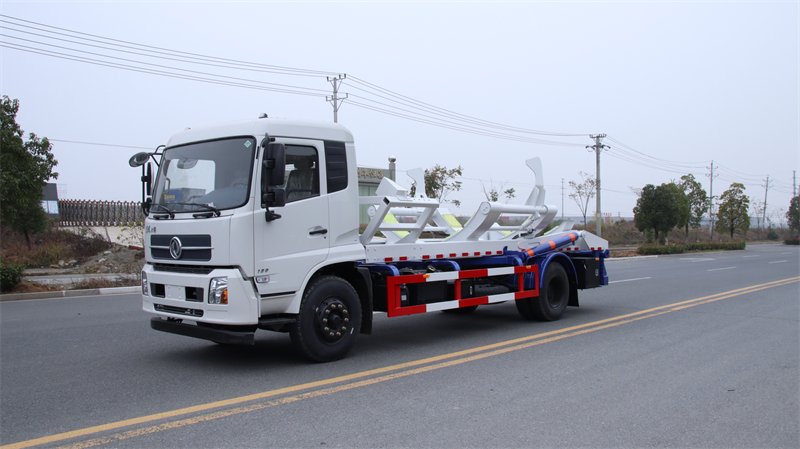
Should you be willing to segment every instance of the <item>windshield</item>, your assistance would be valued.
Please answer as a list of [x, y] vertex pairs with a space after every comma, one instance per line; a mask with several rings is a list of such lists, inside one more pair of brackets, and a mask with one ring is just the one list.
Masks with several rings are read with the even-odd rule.
[[237, 208], [247, 203], [256, 144], [255, 138], [238, 137], [229, 139], [198, 143], [165, 149], [153, 197], [153, 203], [161, 207], [154, 207], [154, 212], [164, 211], [177, 212], [184, 211], [188, 212]]

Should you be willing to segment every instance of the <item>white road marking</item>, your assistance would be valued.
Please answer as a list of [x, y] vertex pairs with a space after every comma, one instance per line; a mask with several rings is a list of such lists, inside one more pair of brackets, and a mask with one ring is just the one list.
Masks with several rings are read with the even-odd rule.
[[743, 256], [742, 258], [747, 258], [760, 257], [760, 255], [751, 255], [747, 256]]
[[706, 270], [710, 272], [712, 271], [716, 271], [725, 270], [734, 269], [737, 267], [727, 267], [723, 268], [712, 269]]
[[782, 261], [777, 261], [769, 262], [769, 264], [782, 263], [784, 263], [788, 261], [786, 260], [780, 260]]
[[641, 278], [629, 279], [622, 280], [610, 281], [609, 284], [612, 283], [628, 282], [642, 280], [652, 279], [652, 277], [645, 277]]
[[710, 258], [682, 258], [678, 260], [681, 260], [690, 261], [694, 263], [695, 262], [702, 262], [709, 261], [713, 261], [716, 259]]

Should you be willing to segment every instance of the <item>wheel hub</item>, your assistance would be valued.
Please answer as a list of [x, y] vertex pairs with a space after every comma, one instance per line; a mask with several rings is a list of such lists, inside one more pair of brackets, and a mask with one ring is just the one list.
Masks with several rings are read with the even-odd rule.
[[346, 306], [341, 300], [334, 298], [329, 298], [322, 302], [317, 310], [316, 321], [316, 330], [321, 339], [325, 342], [330, 343], [336, 343], [345, 337], [350, 330], [349, 316], [349, 312]]

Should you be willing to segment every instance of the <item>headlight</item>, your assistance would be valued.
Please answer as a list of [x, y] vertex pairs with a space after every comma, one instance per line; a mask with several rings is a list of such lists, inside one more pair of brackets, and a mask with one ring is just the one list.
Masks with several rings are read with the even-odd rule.
[[208, 300], [208, 304], [228, 304], [228, 299], [227, 284], [228, 282], [227, 277], [220, 277], [216, 278], [212, 278], [210, 284]]
[[147, 279], [146, 274], [143, 270], [141, 273], [142, 290], [142, 294], [146, 296], [148, 295], [148, 283]]

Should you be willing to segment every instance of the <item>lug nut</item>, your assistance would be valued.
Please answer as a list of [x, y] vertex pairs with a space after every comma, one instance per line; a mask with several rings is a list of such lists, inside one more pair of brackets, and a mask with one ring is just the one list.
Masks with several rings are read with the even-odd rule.
[[334, 336], [334, 333], [332, 332], [330, 332], [329, 336], [332, 337]]
[[344, 318], [344, 322], [346, 323], [349, 322], [349, 318]]
[[341, 330], [344, 331], [348, 330], [347, 329], [344, 325]]
[[330, 328], [329, 327], [325, 327], [324, 330], [324, 331], [328, 332], [326, 331], [330, 331]]
[[339, 337], [341, 336], [341, 333], [340, 332], [336, 332], [336, 336]]
[[325, 314], [330, 314], [330, 310], [328, 309], [326, 309], [325, 312]]
[[325, 323], [329, 322], [328, 321], [327, 318], [323, 318], [322, 322]]

